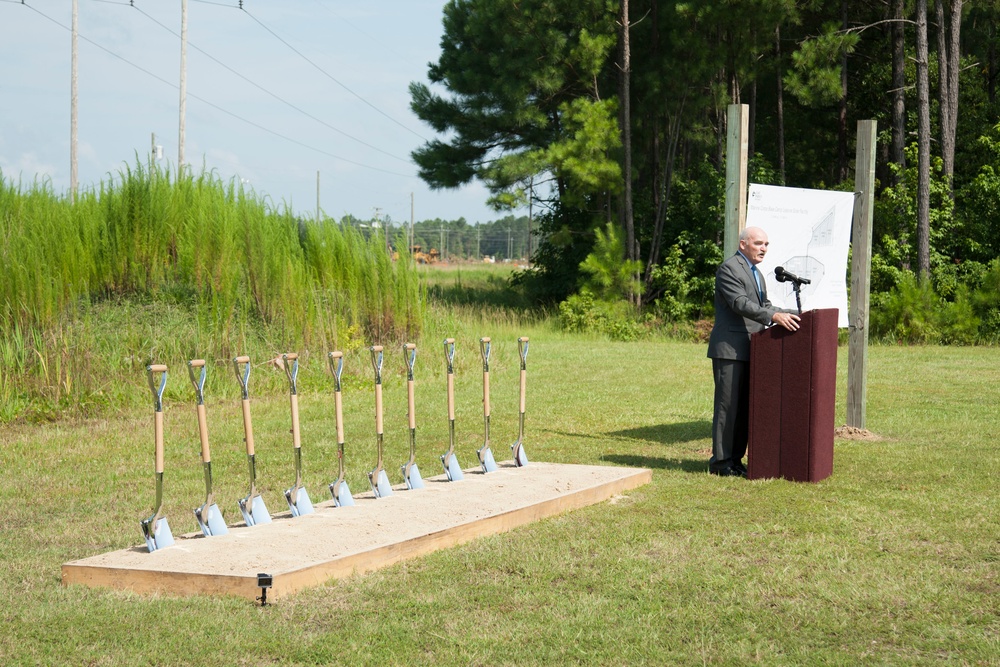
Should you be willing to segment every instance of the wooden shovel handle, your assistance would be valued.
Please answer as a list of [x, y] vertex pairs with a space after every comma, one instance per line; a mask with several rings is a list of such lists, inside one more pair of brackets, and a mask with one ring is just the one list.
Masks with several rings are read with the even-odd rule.
[[292, 435], [294, 449], [300, 449], [301, 445], [299, 425], [299, 416], [297, 394], [291, 394], [290, 397], [291, 415], [292, 427], [291, 431]]
[[198, 419], [200, 443], [201, 443], [201, 454], [203, 463], [210, 463], [211, 460], [207, 426], [206, 409], [205, 404], [201, 403], [196, 406]]
[[454, 374], [450, 372], [447, 376], [447, 395], [448, 417], [450, 421], [455, 421], [455, 410], [454, 387]]
[[337, 439], [338, 445], [342, 445], [344, 441], [343, 414], [342, 397], [341, 391], [337, 391], [335, 394], [335, 405], [336, 427]]
[[201, 359], [197, 359], [195, 360], [191, 360], [188, 362], [189, 366], [196, 368], [200, 368], [205, 366], [205, 360]]
[[483, 360], [483, 391], [484, 417], [490, 417], [490, 398], [489, 375], [489, 367], [490, 347], [491, 341], [489, 337], [482, 337], [480, 341], [481, 352]]
[[525, 413], [526, 397], [526, 372], [523, 368], [520, 372], [520, 401], [519, 408], [521, 413]]
[[375, 386], [375, 397], [376, 419], [376, 431], [377, 435], [383, 435], [383, 423], [382, 400], [382, 385], [378, 382]]
[[166, 372], [169, 368], [163, 364], [152, 364], [147, 367], [148, 372]]
[[284, 359], [293, 361], [298, 359], [298, 353], [290, 352], [282, 355]]
[[414, 381], [411, 380], [407, 382], [408, 406], [408, 425], [411, 430], [416, 428], [415, 410]]
[[162, 411], [156, 411], [154, 415], [155, 471], [155, 473], [160, 474], [164, 473], [164, 448], [163, 425], [163, 415]]
[[254, 442], [250, 410], [250, 403], [248, 399], [242, 399], [242, 410], [245, 434], [246, 450], [248, 456], [253, 456], [255, 452]]
[[251, 357], [243, 355], [245, 356], [238, 356], [233, 360], [237, 363], [241, 363], [241, 364], [250, 362], [250, 358]]
[[484, 412], [484, 416], [488, 418], [490, 415], [490, 394], [489, 371], [484, 371], [483, 376], [483, 394]]

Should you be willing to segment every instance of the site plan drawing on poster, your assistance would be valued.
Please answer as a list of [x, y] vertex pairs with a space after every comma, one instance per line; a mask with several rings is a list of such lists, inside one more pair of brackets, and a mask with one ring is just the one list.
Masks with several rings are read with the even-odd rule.
[[774, 305], [793, 310], [798, 306], [792, 282], [779, 283], [774, 276], [774, 267], [781, 266], [788, 272], [812, 282], [801, 286], [800, 295], [803, 312], [823, 308], [839, 309], [838, 326], [848, 327], [848, 304], [847, 281], [848, 257], [855, 196], [850, 193], [750, 184], [746, 225], [760, 227], [767, 233], [770, 244], [764, 260], [758, 267], [766, 279], [769, 298]]

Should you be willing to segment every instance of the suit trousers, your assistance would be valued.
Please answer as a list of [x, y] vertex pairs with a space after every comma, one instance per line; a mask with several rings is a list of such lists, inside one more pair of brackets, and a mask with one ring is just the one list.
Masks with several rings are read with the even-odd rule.
[[715, 387], [713, 431], [713, 455], [709, 466], [715, 471], [725, 469], [742, 460], [747, 452], [749, 411], [749, 365], [748, 361], [712, 358]]

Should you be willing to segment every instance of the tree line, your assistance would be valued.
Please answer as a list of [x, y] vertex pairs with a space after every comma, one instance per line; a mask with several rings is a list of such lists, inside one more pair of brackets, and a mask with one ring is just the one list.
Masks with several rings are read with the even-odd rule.
[[[701, 317], [710, 309], [711, 276], [721, 256], [727, 106], [747, 103], [750, 115], [751, 182], [826, 189], [852, 189], [855, 122], [875, 118], [879, 126], [873, 250], [873, 306], [888, 305], [912, 285], [930, 305], [968, 301], [982, 322], [997, 320], [988, 294], [972, 299], [977, 290], [990, 290], [1000, 249], [1000, 226], [995, 224], [1000, 191], [1000, 135], [996, 89], [998, 2], [818, 0], [660, 2], [656, 0], [451, 0], [444, 7], [440, 58], [429, 65], [427, 81], [411, 83], [411, 108], [440, 135], [412, 153], [423, 179], [435, 188], [457, 187], [477, 179], [487, 186], [498, 210], [534, 204], [540, 235], [533, 274], [519, 281], [541, 301], [561, 302], [594, 280], [593, 268], [580, 268], [599, 242], [613, 246], [621, 235], [622, 262], [629, 262], [636, 281], [612, 281], [645, 309], [669, 319]], [[604, 248], [594, 257], [614, 261]]]

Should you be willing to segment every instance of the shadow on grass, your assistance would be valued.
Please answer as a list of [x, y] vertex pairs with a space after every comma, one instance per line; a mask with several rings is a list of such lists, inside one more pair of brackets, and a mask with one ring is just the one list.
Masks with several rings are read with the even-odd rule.
[[630, 467], [669, 470], [677, 470], [682, 472], [707, 474], [708, 461], [677, 459], [669, 459], [660, 457], [620, 454], [601, 455], [600, 460], [619, 465]]
[[675, 444], [707, 438], [711, 438], [711, 429], [712, 423], [709, 419], [686, 422], [639, 427], [606, 433], [610, 436], [636, 439], [665, 444]]

